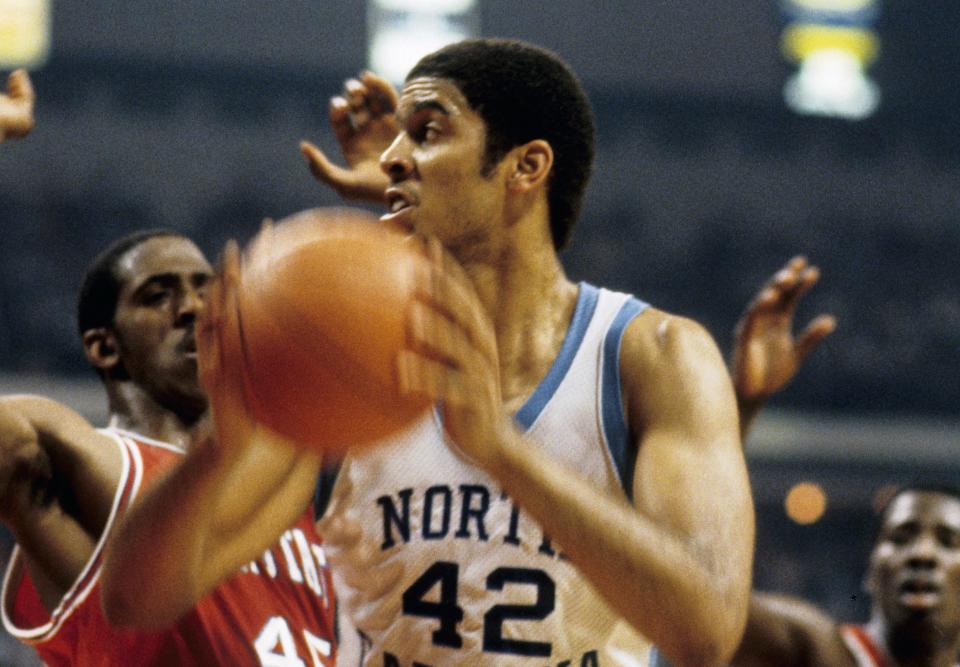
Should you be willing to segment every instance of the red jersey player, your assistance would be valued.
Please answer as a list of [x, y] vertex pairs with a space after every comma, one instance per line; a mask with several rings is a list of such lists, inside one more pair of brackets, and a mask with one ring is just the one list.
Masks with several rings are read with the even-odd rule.
[[[48, 665], [334, 665], [332, 584], [324, 553], [314, 530], [312, 513], [308, 511], [258, 558], [227, 578], [169, 627], [134, 631], [111, 626], [101, 609], [101, 595], [123, 598], [129, 591], [101, 591], [99, 579], [105, 550], [117, 522], [144, 489], [178, 461], [187, 446], [214, 450], [195, 432], [208, 406], [197, 377], [194, 325], [212, 269], [195, 244], [182, 236], [165, 231], [140, 233], [118, 241], [95, 261], [85, 277], [79, 301], [79, 322], [86, 355], [105, 383], [111, 414], [110, 427], [99, 431], [70, 409], [42, 397], [22, 396], [0, 398], [0, 516], [19, 542], [4, 581], [3, 620], [9, 632], [33, 646]], [[291, 465], [303, 454], [291, 452], [287, 458], [277, 456], [278, 464]]]

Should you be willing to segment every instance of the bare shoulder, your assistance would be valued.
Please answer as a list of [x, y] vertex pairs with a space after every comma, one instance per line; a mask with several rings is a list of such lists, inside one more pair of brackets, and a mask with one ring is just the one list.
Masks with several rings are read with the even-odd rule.
[[671, 365], [688, 360], [696, 361], [713, 356], [720, 360], [719, 352], [713, 338], [702, 325], [691, 319], [654, 308], [648, 308], [629, 324], [624, 335], [622, 350], [622, 359], [632, 365], [652, 370], [659, 365]]
[[736, 419], [733, 388], [721, 354], [712, 337], [703, 326], [691, 319], [651, 308], [634, 319], [626, 329], [622, 343], [620, 362], [625, 403], [633, 418], [648, 424], [666, 417], [670, 421], [693, 418], [695, 413], [705, 410], [716, 415], [724, 415], [723, 420]]

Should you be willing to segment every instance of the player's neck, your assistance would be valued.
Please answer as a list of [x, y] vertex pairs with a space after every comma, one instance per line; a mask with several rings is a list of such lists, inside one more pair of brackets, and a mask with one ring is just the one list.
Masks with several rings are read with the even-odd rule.
[[141, 388], [132, 382], [114, 383], [108, 389], [111, 426], [140, 434], [147, 437], [185, 448], [189, 445], [191, 433], [204, 413], [191, 409], [185, 409], [178, 412], [163, 406]]
[[960, 648], [960, 642], [956, 641], [947, 644], [938, 629], [931, 626], [928, 632], [923, 632], [922, 628], [897, 629], [888, 625], [883, 617], [874, 615], [866, 627], [866, 632], [887, 657], [888, 662], [886, 667], [953, 667], [957, 664], [956, 657]]
[[[566, 276], [549, 238], [532, 239], [528, 237], [515, 239], [505, 246], [495, 263], [465, 267], [493, 324], [497, 340], [503, 398], [508, 407], [519, 407], [527, 395], [532, 392], [549, 369], [560, 349], [577, 301], [578, 288]], [[528, 230], [516, 230], [518, 235], [526, 234]]]

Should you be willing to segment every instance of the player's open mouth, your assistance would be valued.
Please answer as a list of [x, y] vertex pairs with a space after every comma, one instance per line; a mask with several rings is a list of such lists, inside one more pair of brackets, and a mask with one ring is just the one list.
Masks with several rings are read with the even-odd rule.
[[412, 197], [398, 188], [392, 187], [386, 191], [385, 196], [388, 212], [380, 218], [381, 222], [388, 223], [395, 227], [400, 231], [409, 233], [413, 231], [413, 225], [410, 219], [410, 214], [414, 207], [415, 203]]
[[197, 349], [196, 340], [192, 333], [185, 336], [177, 346], [179, 352], [190, 358], [196, 358], [197, 354]]
[[905, 606], [917, 609], [928, 609], [939, 605], [941, 597], [941, 589], [939, 585], [928, 579], [911, 579], [902, 583], [898, 589], [900, 602]]

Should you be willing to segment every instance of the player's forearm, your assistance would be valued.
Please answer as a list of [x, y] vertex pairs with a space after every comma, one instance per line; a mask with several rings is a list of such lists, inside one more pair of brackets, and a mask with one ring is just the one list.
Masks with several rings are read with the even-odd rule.
[[222, 474], [218, 474], [216, 452], [210, 449], [193, 452], [140, 497], [123, 519], [111, 538], [101, 576], [102, 602], [106, 616], [113, 625], [154, 629], [168, 626], [192, 607], [201, 595], [204, 562], [211, 535], [210, 516], [206, 509], [216, 502], [222, 483]]
[[565, 554], [585, 575], [608, 603], [679, 666], [720, 664], [734, 652], [745, 620], [749, 581], [713, 571], [694, 547], [618, 499], [606, 495], [575, 473], [539, 451], [536, 445], [523, 441], [519, 435], [504, 452], [494, 472], [507, 491], [562, 548]]
[[[285, 528], [291, 526], [311, 500], [319, 465], [317, 457], [295, 450], [286, 450], [286, 458], [271, 447], [248, 446], [239, 456], [229, 457], [209, 442], [198, 445], [180, 464], [146, 493], [127, 514], [112, 542], [103, 573], [103, 601], [106, 614], [112, 623], [153, 629], [171, 624], [206, 594], [274, 543]], [[140, 582], [163, 582], [146, 591]], [[271, 452], [280, 460], [268, 460]]]
[[817, 664], [846, 665], [846, 654], [837, 636], [835, 621], [819, 609], [805, 601], [785, 595], [758, 592], [754, 592], [750, 598], [748, 619], [744, 635], [730, 663], [732, 667], [762, 667], [773, 664], [784, 667], [800, 667]]

